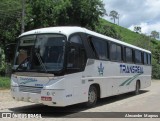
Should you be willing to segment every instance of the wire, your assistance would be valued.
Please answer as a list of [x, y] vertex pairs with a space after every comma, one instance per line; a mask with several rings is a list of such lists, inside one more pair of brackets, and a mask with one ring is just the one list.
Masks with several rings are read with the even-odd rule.
[[7, 15], [12, 16], [17, 15], [21, 15], [21, 12], [15, 12], [11, 13], [13, 12], [8, 13], [4, 13], [0, 12], [0, 15], [9, 16]]
[[8, 9], [4, 10], [3, 8], [3, 10], [1, 9], [0, 11], [14, 11], [21, 10], [21, 8], [17, 8], [19, 9]]
[[[7, 13], [9, 14], [5, 13], [0, 13], [0, 15], [5, 17], [12, 16], [13, 17], [17, 16], [21, 16], [21, 13]], [[0, 19], [4, 19], [2, 18], [0, 18]]]
[[20, 14], [6, 14], [0, 13], [0, 20], [3, 19], [7, 18], [11, 18], [20, 17], [22, 15]]
[[1, 1], [0, 5], [10, 5], [17, 4], [17, 3], [21, 4], [21, 0], [18, 1], [20, 2], [16, 1], [18, 2], [14, 1], [5, 3], [4, 2], [2, 3]]

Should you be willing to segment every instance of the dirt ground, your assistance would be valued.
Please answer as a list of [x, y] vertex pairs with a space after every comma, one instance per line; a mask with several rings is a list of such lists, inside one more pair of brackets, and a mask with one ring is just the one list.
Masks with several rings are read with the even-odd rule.
[[[89, 121], [106, 120], [111, 120], [109, 121], [116, 120], [120, 120], [118, 121], [124, 120], [128, 121], [128, 117], [127, 119], [123, 118], [122, 119], [106, 118], [95, 118], [97, 116], [93, 116], [94, 118], [85, 118], [85, 115], [88, 115], [91, 111], [93, 115], [96, 115], [95, 111], [96, 112], [160, 112], [160, 81], [158, 80], [153, 80], [151, 86], [141, 91], [139, 95], [134, 95], [130, 93], [125, 94], [117, 96], [109, 97], [102, 99], [100, 99], [95, 107], [89, 109], [85, 107], [81, 104], [65, 107], [63, 108], [51, 107], [39, 104], [29, 103], [28, 102], [16, 101], [12, 99], [10, 94], [10, 90], [0, 90], [0, 112], [10, 112], [24, 114], [39, 114], [44, 118], [38, 118], [22, 119], [24, 120], [28, 120], [33, 121], [37, 120], [41, 121], [48, 120], [62, 121], [66, 120], [70, 121], [71, 120], [75, 120], [79, 121], [82, 120], [81, 118], [82, 116], [84, 121], [85, 120]], [[13, 118], [15, 119], [4, 119], [0, 118], [0, 121], [4, 121], [13, 120], [15, 121], [20, 119]], [[129, 118], [129, 120], [133, 120], [133, 121], [137, 120], [141, 120], [143, 121], [144, 119], [134, 118]], [[151, 119], [154, 120], [159, 120], [160, 117], [156, 119]], [[146, 118], [145, 119], [146, 120], [151, 120]]]

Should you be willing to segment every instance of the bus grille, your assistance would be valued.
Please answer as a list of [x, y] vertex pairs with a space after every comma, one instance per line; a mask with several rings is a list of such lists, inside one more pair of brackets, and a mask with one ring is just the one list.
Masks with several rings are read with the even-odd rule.
[[42, 89], [42, 87], [36, 87], [24, 86], [20, 86], [19, 89], [19, 91], [24, 92], [36, 93], [40, 94]]

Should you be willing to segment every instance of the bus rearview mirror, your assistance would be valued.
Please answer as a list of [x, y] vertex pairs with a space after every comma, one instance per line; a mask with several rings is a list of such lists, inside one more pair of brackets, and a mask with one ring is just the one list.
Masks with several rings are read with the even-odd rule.
[[14, 43], [10, 44], [9, 44], [5, 46], [5, 61], [9, 63], [13, 62], [16, 48], [16, 44]]

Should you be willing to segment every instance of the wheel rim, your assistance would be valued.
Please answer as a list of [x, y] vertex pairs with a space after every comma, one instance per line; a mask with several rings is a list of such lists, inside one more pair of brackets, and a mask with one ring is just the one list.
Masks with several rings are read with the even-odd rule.
[[95, 102], [96, 98], [96, 94], [94, 90], [93, 90], [89, 92], [89, 96], [88, 99], [90, 103], [91, 103]]

